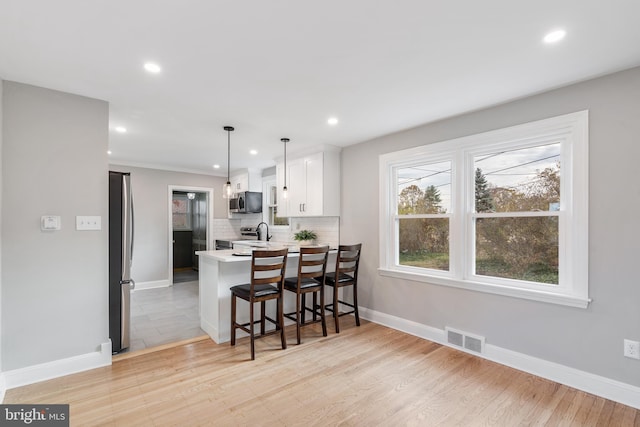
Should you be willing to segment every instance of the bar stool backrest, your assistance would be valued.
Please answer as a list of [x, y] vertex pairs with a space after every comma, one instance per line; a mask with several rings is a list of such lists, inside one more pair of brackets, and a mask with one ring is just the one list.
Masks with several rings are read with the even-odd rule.
[[326, 270], [329, 248], [328, 246], [323, 246], [319, 247], [301, 247], [298, 268], [298, 286], [300, 286], [301, 281], [305, 279], [315, 279], [320, 283], [324, 285], [324, 278]]
[[280, 291], [282, 291], [285, 274], [288, 249], [279, 250], [254, 250], [252, 254], [250, 294], [254, 296], [254, 289], [255, 285], [260, 285], [267, 284], [276, 285]]
[[336, 261], [335, 278], [336, 283], [340, 281], [341, 275], [347, 275], [352, 277], [353, 281], [357, 281], [359, 262], [362, 244], [346, 245], [339, 245]]

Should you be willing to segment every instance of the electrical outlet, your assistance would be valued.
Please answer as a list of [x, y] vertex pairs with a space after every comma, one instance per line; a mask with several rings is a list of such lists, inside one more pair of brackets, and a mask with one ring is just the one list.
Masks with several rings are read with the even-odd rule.
[[640, 359], [640, 342], [626, 339], [624, 339], [624, 356], [630, 358], [636, 359]]

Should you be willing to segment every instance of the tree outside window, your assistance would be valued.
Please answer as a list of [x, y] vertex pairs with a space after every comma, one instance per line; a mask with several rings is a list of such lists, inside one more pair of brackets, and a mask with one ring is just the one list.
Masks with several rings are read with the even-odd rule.
[[399, 263], [403, 265], [449, 271], [449, 219], [446, 215], [448, 209], [443, 206], [443, 199], [439, 188], [443, 188], [447, 193], [448, 200], [450, 200], [451, 163], [447, 161], [404, 168], [398, 171], [398, 177], [399, 186], [403, 187], [398, 196], [399, 234]]

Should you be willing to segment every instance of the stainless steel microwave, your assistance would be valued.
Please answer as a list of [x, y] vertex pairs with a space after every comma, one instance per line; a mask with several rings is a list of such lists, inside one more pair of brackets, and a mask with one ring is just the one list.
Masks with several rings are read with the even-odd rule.
[[239, 213], [258, 213], [262, 212], [262, 192], [251, 192], [247, 191], [237, 193], [234, 197], [229, 200], [229, 208], [230, 212]]

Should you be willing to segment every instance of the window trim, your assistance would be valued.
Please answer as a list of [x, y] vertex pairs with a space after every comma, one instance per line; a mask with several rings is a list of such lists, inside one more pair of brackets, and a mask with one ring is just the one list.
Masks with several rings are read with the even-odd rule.
[[[271, 230], [276, 230], [287, 231], [291, 229], [291, 222], [289, 218], [289, 225], [275, 225], [269, 223], [269, 209], [272, 205], [271, 206], [270, 201], [271, 196], [270, 187], [273, 185], [277, 186], [276, 176], [274, 175], [263, 177], [262, 185], [263, 183], [263, 202], [262, 221], [266, 222]], [[273, 205], [278, 207], [278, 204]]]
[[172, 225], [174, 231], [193, 231], [192, 216], [192, 207], [191, 200], [187, 198], [187, 194], [172, 194], [172, 203], [175, 199], [180, 200], [186, 201], [186, 212], [178, 212], [176, 213], [172, 212], [172, 222], [173, 218], [176, 214], [184, 215], [186, 224], [184, 227]]
[[[482, 292], [582, 308], [586, 308], [590, 301], [588, 294], [588, 127], [588, 110], [573, 113], [496, 130], [379, 155], [380, 214], [379, 219], [380, 244], [379, 249], [379, 270], [380, 275]], [[539, 145], [561, 141], [562, 176], [561, 185], [562, 203], [559, 214], [559, 285], [548, 285], [473, 275], [471, 261], [473, 255], [471, 218], [480, 214], [472, 212], [474, 177], [468, 171], [472, 170], [473, 156], [480, 152], [501, 147], [513, 149]], [[416, 267], [400, 266], [397, 261], [396, 247], [397, 223], [396, 219], [397, 195], [395, 172], [397, 168], [416, 163], [416, 159], [429, 162], [433, 162], [452, 157], [452, 191], [450, 233], [450, 270], [443, 272]]]

